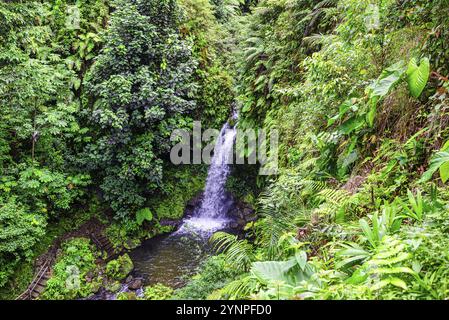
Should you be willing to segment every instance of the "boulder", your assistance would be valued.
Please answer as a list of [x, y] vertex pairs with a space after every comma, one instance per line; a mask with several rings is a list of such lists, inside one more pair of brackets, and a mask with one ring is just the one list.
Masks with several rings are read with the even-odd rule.
[[128, 282], [128, 288], [131, 290], [136, 290], [140, 289], [143, 285], [143, 283], [142, 279], [138, 278], [134, 278], [129, 284]]
[[239, 229], [239, 224], [236, 222], [231, 222], [229, 226], [231, 229]]
[[189, 207], [195, 207], [201, 204], [201, 203], [203, 199], [204, 194], [205, 193], [201, 192], [194, 197], [188, 201], [186, 206]]

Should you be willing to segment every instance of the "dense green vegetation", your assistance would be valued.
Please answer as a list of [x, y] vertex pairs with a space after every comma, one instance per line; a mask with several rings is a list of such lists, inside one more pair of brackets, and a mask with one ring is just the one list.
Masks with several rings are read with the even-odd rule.
[[449, 7], [448, 1], [261, 1], [243, 21], [236, 71], [238, 75], [237, 90], [241, 106], [240, 123], [243, 128], [263, 123], [263, 128], [280, 130], [280, 175], [264, 181], [264, 190], [257, 198], [257, 210], [261, 219], [249, 227], [249, 239], [243, 239], [224, 233], [216, 233], [211, 240], [228, 263], [223, 270], [240, 270], [240, 275], [220, 289], [209, 291], [209, 298], [235, 299], [248, 298], [277, 299], [444, 299], [448, 297], [447, 204], [448, 194], [446, 184], [448, 178], [447, 155], [447, 72], [447, 15], [441, 13]]
[[[213, 6], [205, 1], [166, 1], [52, 0], [48, 1], [9, 1], [0, 3], [0, 102], [1, 106], [0, 145], [1, 176], [0, 181], [0, 288], [3, 297], [13, 298], [31, 282], [32, 272], [20, 272], [24, 267], [29, 270], [34, 259], [48, 248], [38, 243], [50, 245], [54, 238], [67, 232], [65, 221], [81, 215], [84, 222], [95, 216], [109, 225], [106, 232], [115, 246], [134, 247], [142, 239], [170, 229], [159, 225], [160, 218], [180, 218], [187, 201], [204, 187], [204, 168], [187, 166], [172, 168], [168, 157], [171, 145], [170, 134], [174, 128], [191, 128], [193, 119], [207, 118], [210, 125], [221, 125], [226, 119], [231, 107], [231, 79], [221, 60], [224, 50], [219, 48], [215, 37], [221, 29], [214, 16]], [[148, 212], [152, 219], [138, 219], [137, 212]]]
[[[95, 217], [104, 225], [105, 233], [116, 249], [137, 247], [141, 240], [172, 230], [160, 220], [181, 218], [186, 204], [203, 188], [207, 168], [203, 165], [175, 166], [170, 163], [171, 134], [174, 129], [191, 129], [195, 120], [201, 120], [204, 127], [220, 128], [236, 105], [239, 112], [238, 129], [255, 128], [279, 131], [279, 168], [277, 176], [258, 176], [255, 166], [235, 166], [227, 187], [237, 196], [254, 205], [259, 219], [247, 225], [243, 237], [217, 232], [210, 240], [217, 254], [205, 262], [201, 270], [185, 287], [175, 290], [160, 284], [145, 288], [143, 298], [129, 292], [121, 292], [116, 299], [445, 299], [449, 297], [449, 188], [448, 76], [449, 72], [449, 1], [397, 0], [61, 0], [24, 1], [14, 0], [0, 3], [0, 298], [14, 299], [32, 280], [34, 262], [55, 240]], [[88, 238], [76, 237], [63, 241], [42, 299], [72, 299], [86, 297], [103, 286], [116, 291], [133, 266], [127, 254], [101, 266], [95, 261], [103, 256]], [[67, 290], [68, 268], [75, 266], [81, 280], [76, 290]]]

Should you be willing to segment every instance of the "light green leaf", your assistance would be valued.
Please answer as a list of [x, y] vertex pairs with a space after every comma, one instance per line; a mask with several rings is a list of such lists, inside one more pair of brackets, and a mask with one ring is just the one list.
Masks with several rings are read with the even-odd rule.
[[430, 63], [428, 58], [423, 58], [419, 66], [416, 59], [412, 58], [410, 61], [406, 72], [407, 76], [407, 80], [408, 86], [412, 96], [416, 98], [420, 96], [426, 85], [428, 81], [430, 74]]
[[144, 220], [151, 221], [153, 218], [153, 216], [149, 208], [143, 208], [136, 212], [136, 220], [139, 225], [141, 225], [142, 224]]
[[443, 162], [439, 168], [440, 176], [443, 183], [444, 183], [448, 180], [449, 176], [449, 162]]
[[307, 262], [307, 255], [305, 251], [297, 251], [295, 255], [296, 260], [301, 269], [303, 270]]
[[440, 169], [440, 167], [444, 165], [443, 169], [441, 172], [440, 170], [440, 176], [442, 172], [443, 171], [443, 175], [442, 178], [443, 180], [443, 176], [447, 181], [447, 177], [448, 173], [447, 172], [448, 168], [446, 164], [447, 163], [449, 162], [449, 152], [440, 152], [442, 151], [438, 152], [431, 158], [429, 168], [422, 176], [419, 182], [425, 182], [431, 179], [433, 174], [438, 170]]

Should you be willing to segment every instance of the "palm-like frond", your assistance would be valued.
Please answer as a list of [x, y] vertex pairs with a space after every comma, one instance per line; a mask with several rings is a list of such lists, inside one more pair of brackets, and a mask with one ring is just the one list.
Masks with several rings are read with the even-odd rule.
[[224, 254], [225, 256], [226, 262], [235, 268], [242, 270], [247, 270], [254, 259], [253, 246], [246, 240], [239, 240], [237, 236], [229, 234], [225, 232], [217, 232], [210, 238], [210, 242], [212, 243], [215, 250]]
[[230, 282], [221, 289], [216, 291], [207, 298], [212, 300], [223, 299], [233, 300], [240, 299], [244, 299], [249, 297], [253, 293], [257, 291], [259, 287], [259, 283], [257, 281], [252, 275], [246, 275], [241, 278]]

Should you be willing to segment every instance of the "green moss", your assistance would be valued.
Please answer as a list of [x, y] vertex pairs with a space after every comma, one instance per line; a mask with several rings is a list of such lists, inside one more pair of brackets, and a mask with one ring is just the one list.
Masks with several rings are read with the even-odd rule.
[[132, 261], [128, 255], [129, 254], [125, 254], [118, 257], [118, 258], [107, 263], [105, 270], [106, 275], [111, 278], [117, 280], [122, 280], [127, 277], [128, 274], [133, 270], [134, 266]]
[[109, 282], [105, 285], [105, 289], [109, 291], [114, 293], [119, 291], [121, 287], [121, 283], [118, 281], [111, 281], [113, 282]]
[[120, 292], [116, 297], [117, 300], [139, 300], [139, 299], [136, 294], [137, 293], [131, 292]]

